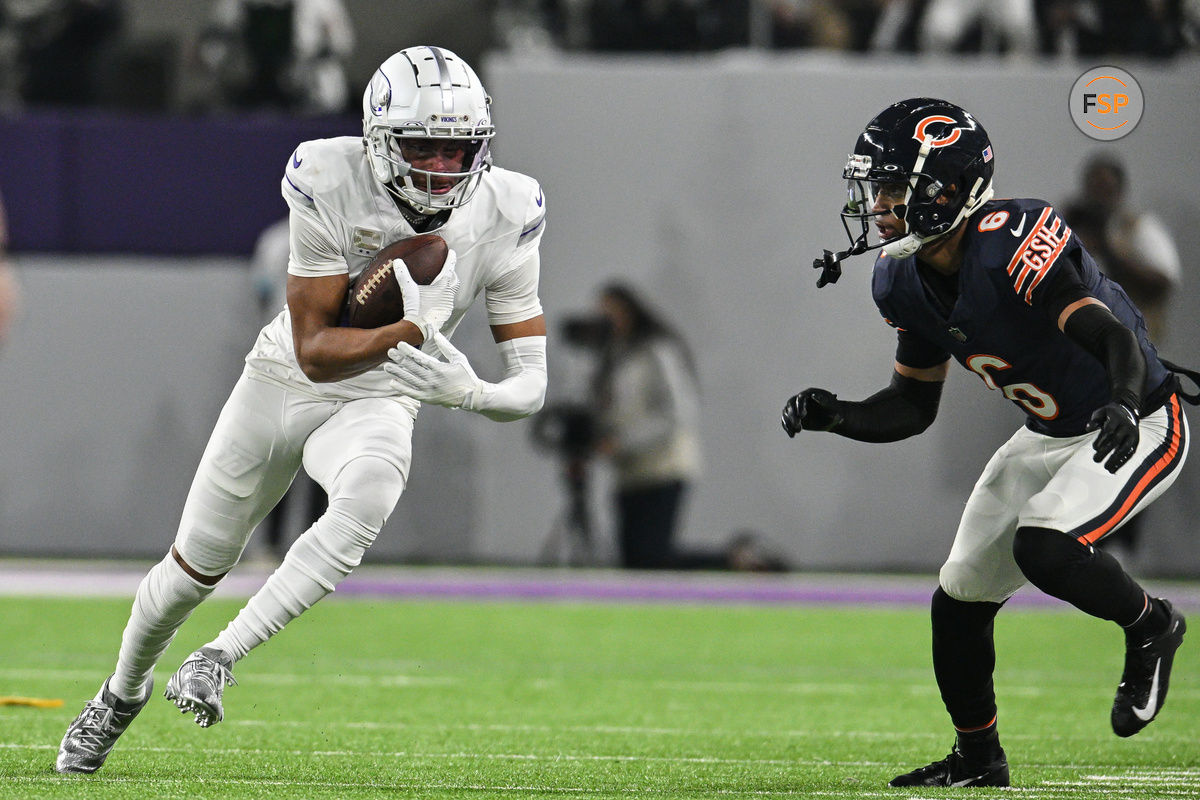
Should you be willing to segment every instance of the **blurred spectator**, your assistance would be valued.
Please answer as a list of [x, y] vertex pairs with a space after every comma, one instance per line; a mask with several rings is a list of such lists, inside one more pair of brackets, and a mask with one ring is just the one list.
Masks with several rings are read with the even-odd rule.
[[706, 51], [747, 44], [749, 35], [750, 0], [592, 0], [589, 11], [590, 46], [597, 51]]
[[306, 114], [331, 114], [345, 112], [352, 106], [345, 65], [354, 48], [355, 38], [350, 19], [342, 0], [215, 0], [211, 25], [199, 36], [194, 57], [206, 86], [192, 103], [208, 110], [227, 108], [275, 108]]
[[[1121, 161], [1107, 155], [1097, 155], [1088, 160], [1081, 171], [1079, 193], [1063, 205], [1063, 216], [1106, 275], [1121, 285], [1143, 314], [1152, 340], [1161, 347], [1167, 338], [1167, 307], [1171, 295], [1180, 282], [1181, 270], [1179, 255], [1170, 233], [1156, 215], [1129, 207], [1125, 202], [1128, 188], [1126, 171]], [[1123, 550], [1127, 558], [1136, 554], [1147, 511], [1143, 511], [1101, 542], [1104, 548]]]
[[[329, 500], [321, 487], [304, 472], [303, 467], [284, 496], [261, 523], [260, 530], [266, 541], [262, 543], [274, 560], [281, 561], [294, 537], [312, 525], [325, 510]], [[263, 230], [256, 242], [251, 262], [251, 278], [265, 325], [285, 309], [288, 260], [290, 256], [290, 238], [289, 217], [284, 217]], [[289, 528], [289, 520], [294, 508], [299, 508], [299, 524]]]
[[11, 328], [15, 320], [19, 306], [20, 296], [20, 291], [14, 272], [7, 260], [7, 249], [8, 239], [7, 220], [2, 197], [0, 197], [0, 349], [4, 346]]
[[867, 49], [874, 52], [898, 52], [913, 53], [919, 50], [919, 27], [929, 0], [878, 0], [879, 12], [870, 32]]
[[1195, 48], [1196, 23], [1200, 8], [1195, 0], [1040, 0], [1038, 6], [1042, 53], [1066, 56], [1139, 55], [1150, 58], [1168, 58], [1189, 47]]
[[667, 568], [675, 566], [675, 539], [682, 504], [689, 487], [701, 468], [697, 374], [689, 348], [677, 332], [629, 286], [612, 283], [599, 294], [599, 315], [607, 324], [606, 340], [601, 351], [594, 387], [599, 410], [598, 453], [610, 459], [615, 471], [619, 558], [622, 566], [634, 568]]
[[1033, 0], [930, 0], [925, 9], [920, 28], [920, 51], [927, 53], [976, 52], [1003, 52], [1013, 55], [1031, 56], [1035, 53], [1037, 46], [1036, 18]]
[[6, 92], [10, 103], [14, 89], [22, 102], [31, 105], [90, 105], [96, 101], [102, 59], [121, 31], [123, 14], [121, 0], [0, 0], [0, 65], [6, 74], [0, 81], [0, 100]]
[[737, 529], [724, 549], [681, 548], [676, 541], [682, 505], [701, 469], [698, 380], [690, 348], [676, 330], [631, 287], [613, 282], [599, 292], [596, 314], [566, 319], [562, 337], [567, 344], [592, 350], [598, 356], [591, 380], [591, 396], [587, 402], [550, 405], [540, 413], [534, 439], [564, 455], [565, 475], [573, 491], [568, 523], [553, 531], [550, 544], [557, 548], [564, 533], [573, 533], [585, 550], [591, 550], [585, 483], [592, 457], [601, 457], [611, 464], [615, 484], [614, 507], [618, 564], [623, 567], [641, 569], [781, 571], [786, 568], [781, 558], [765, 549], [765, 536], [749, 528]]
[[565, 49], [579, 49], [586, 40], [581, 3], [570, 0], [496, 0], [493, 20], [498, 48], [526, 56], [556, 50], [561, 47]]
[[1181, 279], [1181, 267], [1177, 248], [1168, 230], [1155, 214], [1130, 207], [1126, 202], [1128, 188], [1126, 170], [1120, 161], [1108, 155], [1098, 155], [1087, 161], [1082, 171], [1078, 195], [1064, 205], [1063, 214], [1103, 272], [1122, 286], [1145, 316], [1151, 338], [1160, 345], [1167, 341], [1166, 319], [1168, 300]]
[[776, 48], [807, 48], [864, 51], [869, 47], [871, 36], [881, 16], [886, 0], [845, 0], [838, 2], [831, 0], [771, 0], [769, 7], [771, 30], [771, 45]]

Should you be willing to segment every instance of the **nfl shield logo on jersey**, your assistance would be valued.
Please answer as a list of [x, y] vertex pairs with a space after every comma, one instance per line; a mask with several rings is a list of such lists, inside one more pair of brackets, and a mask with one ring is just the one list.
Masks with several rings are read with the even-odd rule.
[[382, 232], [364, 228], [356, 227], [353, 232], [352, 242], [351, 246], [354, 253], [364, 256], [373, 256], [382, 246]]

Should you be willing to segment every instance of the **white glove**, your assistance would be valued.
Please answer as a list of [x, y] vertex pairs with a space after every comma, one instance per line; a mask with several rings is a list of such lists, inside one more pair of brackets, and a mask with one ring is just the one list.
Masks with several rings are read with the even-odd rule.
[[438, 276], [427, 286], [418, 286], [401, 259], [397, 259], [393, 273], [400, 287], [404, 308], [404, 319], [419, 328], [425, 342], [430, 342], [452, 314], [456, 295], [461, 283], [455, 269], [457, 258], [455, 251], [450, 249], [443, 267]]
[[385, 362], [382, 368], [392, 376], [391, 385], [399, 393], [423, 402], [454, 408], [475, 409], [485, 384], [478, 378], [464, 354], [454, 348], [443, 334], [435, 332], [430, 340], [437, 351], [448, 359], [444, 361], [402, 342], [387, 352], [391, 362]]

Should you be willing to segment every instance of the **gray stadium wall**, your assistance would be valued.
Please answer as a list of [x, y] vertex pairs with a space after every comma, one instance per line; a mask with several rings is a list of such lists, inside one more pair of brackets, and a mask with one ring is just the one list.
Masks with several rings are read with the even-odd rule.
[[[660, 304], [696, 346], [702, 376], [706, 469], [687, 510], [683, 539], [688, 545], [720, 547], [736, 529], [755, 528], [796, 568], [935, 570], [948, 548], [965, 498], [991, 452], [1021, 423], [1016, 409], [961, 369], [953, 372], [939, 419], [925, 435], [902, 443], [872, 446], [817, 434], [789, 440], [778, 428], [779, 409], [791, 392], [816, 384], [857, 399], [888, 382], [894, 337], [873, 308], [867, 284], [870, 259], [850, 262], [840, 283], [817, 291], [809, 264], [822, 247], [842, 247], [840, 168], [862, 124], [890, 101], [919, 94], [945, 97], [974, 110], [991, 134], [997, 154], [997, 193], [1061, 201], [1074, 192], [1079, 164], [1097, 150], [1115, 153], [1128, 164], [1135, 203], [1155, 208], [1174, 233], [1185, 260], [1185, 284], [1174, 301], [1164, 355], [1198, 365], [1200, 277], [1186, 256], [1199, 251], [1196, 145], [1198, 65], [1120, 65], [1137, 76], [1146, 95], [1146, 114], [1133, 134], [1110, 146], [1090, 141], [1073, 127], [1066, 107], [1068, 90], [1085, 66], [925, 60], [867, 64], [856, 58], [736, 54], [681, 59], [577, 57], [534, 61], [491, 58], [482, 67], [497, 109], [497, 163], [538, 176], [546, 189], [550, 219], [543, 248], [542, 296], [553, 331], [567, 314], [590, 309], [596, 287], [615, 277], [629, 279]], [[27, 310], [0, 360], [0, 554], [156, 556], [169, 544], [195, 463], [259, 323], [243, 261], [237, 258], [18, 255]], [[368, 558], [517, 563], [536, 563], [565, 501], [556, 459], [532, 445], [529, 421], [499, 425], [469, 414], [430, 407], [420, 414], [411, 487]], [[1189, 464], [1171, 492], [1151, 509], [1152, 528], [1143, 545], [1142, 568], [1156, 574], [1200, 575], [1195, 519], [1200, 518], [1200, 466]], [[581, 397], [587, 360], [556, 338], [551, 342], [552, 404]], [[458, 337], [486, 377], [498, 368], [482, 322], [474, 312]], [[592, 488], [602, 558], [610, 556], [606, 474], [598, 470]]]

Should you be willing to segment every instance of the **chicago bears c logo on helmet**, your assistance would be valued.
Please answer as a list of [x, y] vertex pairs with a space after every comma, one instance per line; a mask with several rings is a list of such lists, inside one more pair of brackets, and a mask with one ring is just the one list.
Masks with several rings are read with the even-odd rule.
[[[932, 115], [922, 119], [916, 126], [913, 138], [919, 142], [924, 143], [928, 142], [929, 146], [933, 148], [945, 147], [957, 141], [962, 133], [953, 118], [943, 115]], [[936, 123], [955, 126], [938, 139], [931, 134], [926, 133], [927, 127]]]

